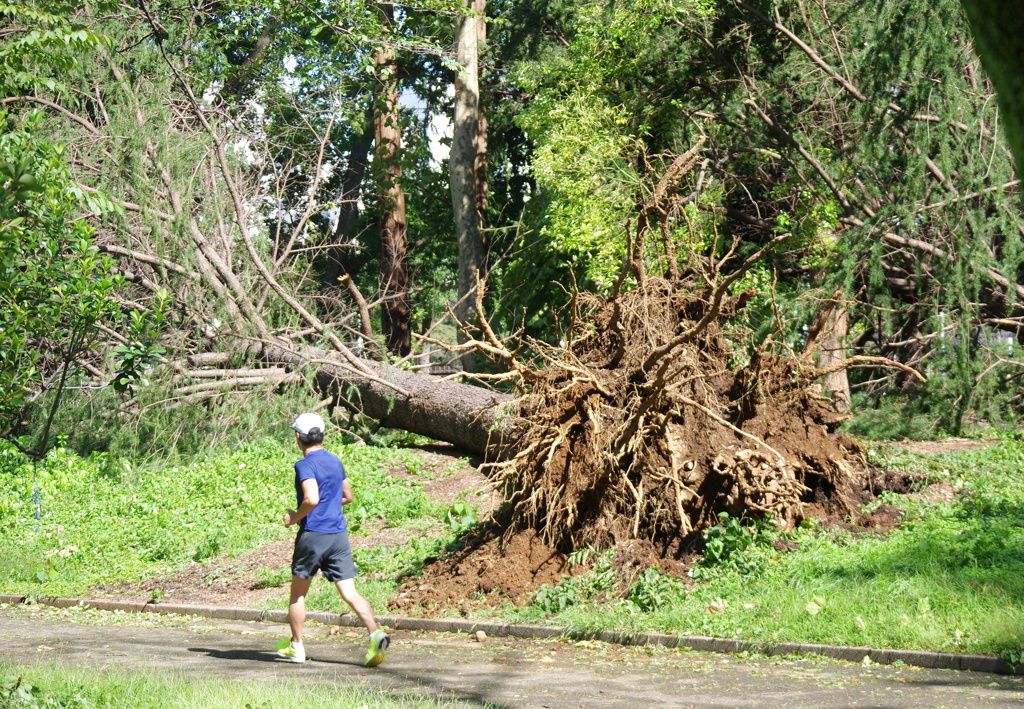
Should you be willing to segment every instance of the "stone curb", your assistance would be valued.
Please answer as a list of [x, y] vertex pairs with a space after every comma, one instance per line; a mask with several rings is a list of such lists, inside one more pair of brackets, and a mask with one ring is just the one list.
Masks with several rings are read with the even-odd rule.
[[[866, 657], [876, 664], [891, 664], [900, 661], [908, 665], [932, 669], [946, 669], [1004, 674], [1024, 674], [1024, 665], [1011, 666], [1000, 658], [991, 656], [951, 654], [906, 650], [791, 643], [769, 643], [698, 636], [683, 636], [653, 633], [638, 633], [619, 631], [582, 631], [556, 626], [540, 626], [478, 622], [456, 619], [437, 619], [377, 616], [379, 624], [395, 629], [472, 634], [481, 630], [491, 637], [514, 637], [528, 639], [570, 638], [576, 640], [593, 640], [622, 645], [652, 645], [706, 652], [729, 653], [753, 652], [770, 656], [797, 654], [810, 654], [859, 663]], [[59, 608], [82, 607], [112, 611], [189, 615], [228, 620], [287, 623], [286, 611], [223, 607], [69, 598], [37, 598], [34, 602]], [[328, 625], [358, 627], [362, 624], [354, 614], [339, 614], [323, 612], [309, 612], [306, 618]], [[0, 594], [0, 603], [14, 605], [25, 604], [27, 597]]]

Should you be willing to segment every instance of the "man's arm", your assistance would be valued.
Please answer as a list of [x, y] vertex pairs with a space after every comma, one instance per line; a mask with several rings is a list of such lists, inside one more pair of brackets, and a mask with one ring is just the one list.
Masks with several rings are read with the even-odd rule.
[[352, 502], [354, 498], [350, 483], [348, 478], [345, 478], [342, 482], [342, 506], [346, 505]]
[[318, 485], [315, 479], [311, 478], [302, 481], [301, 486], [303, 494], [303, 499], [297, 511], [290, 510], [284, 514], [284, 522], [286, 527], [296, 524], [309, 514], [319, 502], [319, 492]]

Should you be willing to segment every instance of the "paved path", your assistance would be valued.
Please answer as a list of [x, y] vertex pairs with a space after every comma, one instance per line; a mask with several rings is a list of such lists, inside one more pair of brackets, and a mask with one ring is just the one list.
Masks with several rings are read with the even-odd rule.
[[819, 659], [746, 658], [651, 648], [616, 647], [598, 643], [497, 639], [475, 642], [464, 636], [396, 631], [386, 664], [372, 670], [360, 666], [364, 638], [330, 634], [327, 626], [310, 626], [305, 640], [310, 661], [300, 666], [276, 660], [269, 648], [286, 633], [284, 625], [176, 617], [167, 622], [150, 617], [32, 607], [0, 609], [0, 660], [18, 665], [58, 661], [90, 667], [171, 669], [191, 675], [222, 676], [247, 681], [301, 677], [308, 681], [332, 685], [373, 684], [397, 695], [451, 696], [471, 705], [524, 708], [670, 707], [712, 709], [731, 707], [842, 708], [872, 709], [1024, 707], [1024, 678], [904, 667], [863, 666]]

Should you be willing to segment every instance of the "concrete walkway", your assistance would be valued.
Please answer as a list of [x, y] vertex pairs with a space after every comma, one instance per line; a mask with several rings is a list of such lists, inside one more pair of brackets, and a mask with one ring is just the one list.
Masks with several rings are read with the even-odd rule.
[[623, 647], [597, 643], [490, 638], [478, 643], [464, 635], [395, 631], [386, 663], [376, 669], [363, 668], [360, 662], [365, 646], [364, 636], [312, 624], [305, 639], [309, 661], [301, 666], [276, 660], [272, 650], [274, 641], [285, 637], [286, 627], [274, 624], [177, 617], [157, 622], [150, 616], [29, 606], [0, 609], [0, 660], [17, 665], [45, 662], [71, 663], [85, 667], [146, 668], [251, 681], [301, 677], [306, 681], [340, 686], [371, 683], [397, 695], [441, 696], [480, 706], [537, 708], [658, 707], [751, 707], [897, 709], [924, 707], [1024, 707], [1024, 678], [979, 673], [854, 664], [818, 659], [732, 657], [658, 648]]

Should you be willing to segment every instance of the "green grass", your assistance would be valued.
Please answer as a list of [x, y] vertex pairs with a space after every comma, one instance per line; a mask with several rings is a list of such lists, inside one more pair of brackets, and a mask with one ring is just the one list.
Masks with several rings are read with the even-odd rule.
[[[893, 495], [883, 499], [904, 511], [905, 524], [887, 535], [857, 535], [814, 527], [798, 529], [790, 537], [800, 548], [780, 553], [770, 545], [754, 543], [713, 564], [701, 565], [693, 583], [682, 585], [652, 572], [644, 576], [624, 598], [610, 598], [607, 569], [545, 589], [524, 609], [505, 606], [489, 614], [510, 621], [562, 624], [583, 629], [635, 629], [749, 639], [1002, 654], [1010, 659], [1024, 654], [1024, 443], [1010, 439], [985, 450], [933, 457], [907, 454], [887, 448], [873, 449], [869, 456], [885, 469], [926, 473], [932, 481], [946, 481], [958, 491], [954, 502], [929, 503]], [[42, 512], [37, 532], [31, 467], [13, 450], [0, 447], [0, 591], [37, 596], [84, 594], [92, 584], [150, 578], [217, 554], [236, 554], [291, 534], [279, 521], [282, 510], [293, 505], [292, 466], [296, 453], [289, 445], [266, 441], [210, 455], [188, 466], [127, 468], [97, 454], [86, 460], [64, 451], [55, 452], [36, 472]], [[397, 464], [416, 474], [423, 464], [406, 451], [368, 446], [336, 446], [352, 477], [357, 499], [346, 511], [354, 531], [377, 520], [414, 532], [408, 543], [356, 551], [361, 591], [381, 610], [403, 577], [454, 542], [462, 517], [429, 501], [418, 482], [392, 477], [386, 470]], [[318, 609], [345, 611], [333, 586], [319, 581], [310, 592], [309, 605]], [[270, 587], [287, 581], [287, 569], [266, 569], [259, 581]], [[283, 608], [283, 593], [268, 602]]]
[[[504, 619], [523, 622], [549, 622], [590, 629], [624, 628], [760, 640], [921, 649], [934, 651], [1003, 654], [1010, 657], [1024, 649], [1024, 445], [1008, 442], [984, 451], [932, 458], [902, 454], [876, 455], [890, 469], [927, 471], [933, 478], [944, 479], [963, 491], [953, 503], [930, 504], [893, 495], [884, 498], [905, 512], [906, 524], [889, 534], [860, 536], [814, 528], [797, 530], [790, 538], [800, 545], [797, 551], [779, 553], [767, 545], [751, 547], [732, 563], [702, 568], [701, 580], [675, 591], [669, 583], [647, 595], [659, 601], [651, 612], [641, 612], [631, 600], [587, 600], [587, 580], [563, 581], [563, 586], [576, 585], [576, 601], [557, 613], [546, 613], [536, 605], [503, 612]], [[548, 589], [542, 599], [550, 610], [553, 590]]]
[[207, 709], [306, 709], [317, 706], [346, 707], [357, 709], [434, 709], [442, 707], [461, 707], [480, 706], [479, 702], [464, 702], [454, 698], [435, 698], [409, 693], [390, 692], [382, 689], [320, 685], [311, 682], [298, 686], [291, 680], [262, 679], [257, 682], [234, 682], [216, 678], [204, 679], [177, 673], [102, 671], [54, 665], [15, 666], [0, 662], [0, 707], [7, 709], [42, 709], [48, 707], [65, 707], [69, 709], [166, 709], [203, 707]]
[[[0, 592], [42, 596], [81, 594], [96, 584], [138, 580], [169, 573], [193, 561], [205, 561], [221, 555], [234, 556], [270, 541], [294, 535], [280, 522], [284, 510], [295, 506], [292, 466], [299, 451], [270, 439], [231, 450], [215, 452], [188, 465], [132, 467], [97, 453], [86, 460], [66, 450], [55, 451], [35, 469], [12, 447], [0, 447]], [[345, 510], [353, 535], [366, 523], [384, 519], [388, 526], [445, 527], [444, 514], [423, 492], [421, 483], [388, 475], [388, 465], [418, 465], [409, 452], [359, 445], [331, 447], [344, 461], [357, 497]], [[275, 580], [271, 572], [266, 573], [268, 585]]]

